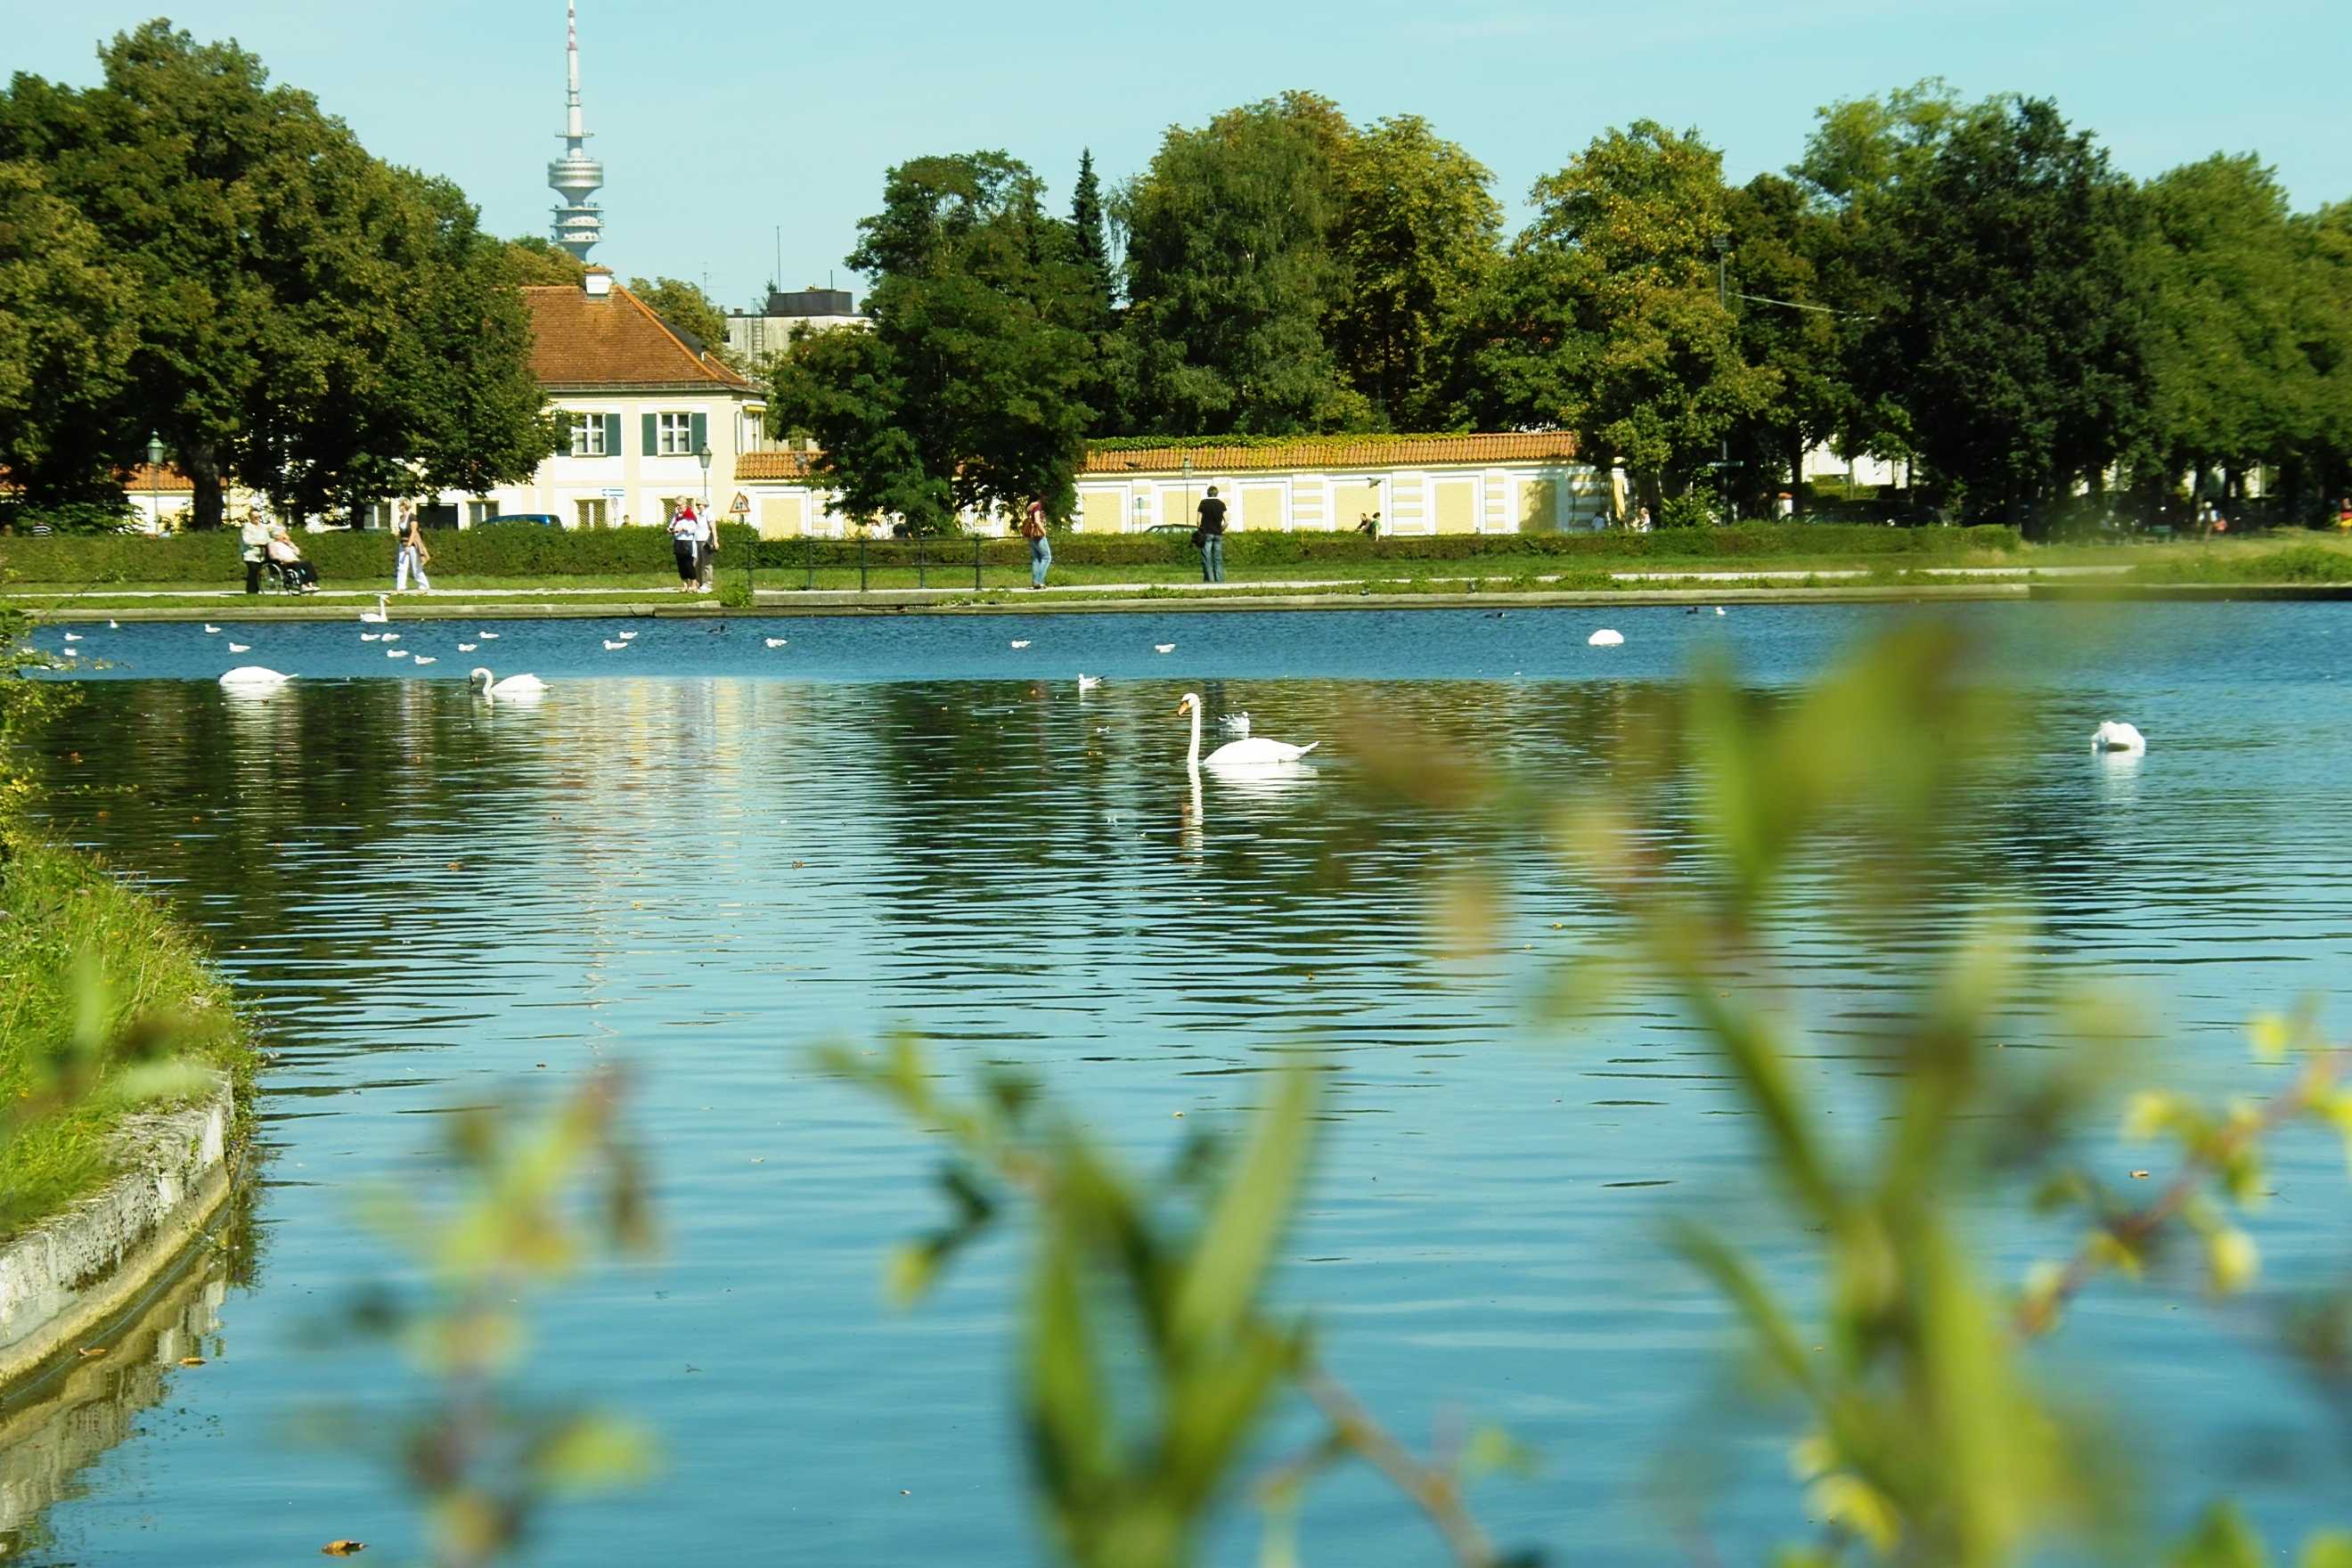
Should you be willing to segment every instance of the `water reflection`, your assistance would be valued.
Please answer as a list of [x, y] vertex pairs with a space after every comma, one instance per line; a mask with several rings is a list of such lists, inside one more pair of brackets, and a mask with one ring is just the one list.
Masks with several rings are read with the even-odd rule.
[[[404, 1506], [374, 1471], [270, 1444], [271, 1422], [351, 1372], [303, 1360], [299, 1333], [318, 1294], [382, 1268], [347, 1206], [356, 1184], [398, 1175], [438, 1109], [618, 1058], [635, 1065], [669, 1255], [557, 1301], [545, 1333], [558, 1386], [593, 1365], [604, 1401], [656, 1421], [677, 1464], [657, 1506], [587, 1504], [550, 1520], [549, 1561], [704, 1557], [780, 1538], [812, 1561], [1030, 1563], [1032, 1536], [1010, 1481], [1000, 1332], [1019, 1259], [991, 1252], [919, 1321], [876, 1311], [880, 1249], [929, 1217], [922, 1147], [803, 1067], [806, 1044], [919, 1028], [950, 1068], [1013, 1057], [1039, 1067], [1108, 1140], [1146, 1157], [1202, 1121], [1250, 1105], [1265, 1062], [1309, 1047], [1333, 1064], [1331, 1158], [1294, 1252], [1293, 1279], [1349, 1381], [1407, 1429], [1444, 1404], [1506, 1423], [1560, 1462], [1494, 1502], [1498, 1534], [1575, 1543], [1598, 1561], [1675, 1562], [1629, 1480], [1714, 1364], [1715, 1308], [1650, 1247], [1651, 1223], [1679, 1200], [1738, 1208], [1753, 1175], [1720, 1072], [1685, 1021], [1635, 988], [1575, 1034], [1531, 1025], [1532, 1002], [1560, 968], [1610, 950], [1608, 914], [1517, 813], [1479, 807], [1450, 775], [1391, 776], [1358, 743], [1368, 713], [1487, 763], [1537, 804], [1667, 766], [1673, 673], [1712, 635], [1627, 613], [1624, 655], [1598, 674], [1554, 619], [1499, 622], [1302, 616], [1286, 643], [1238, 616], [1185, 635], [1181, 672], [1131, 626], [1038, 626], [1035, 668], [1011, 668], [1002, 625], [867, 623], [790, 631], [794, 670], [854, 670], [840, 680], [730, 675], [722, 637], [649, 629], [629, 678], [562, 679], [536, 707], [482, 703], [456, 680], [305, 681], [261, 704], [229, 703], [207, 679], [95, 683], [44, 750], [56, 826], [154, 880], [212, 933], [277, 1051], [263, 1098], [273, 1264], [231, 1326], [258, 1348], [173, 1391], [233, 1446], [168, 1427], [133, 1442], [50, 1516], [61, 1552], [111, 1564], [301, 1553]], [[2308, 667], [2310, 607], [2243, 606], [2226, 626], [2190, 606], [2005, 658], [2032, 675], [2025, 751], [1969, 803], [1972, 830], [1914, 875], [1949, 891], [1860, 945], [1856, 882], [1889, 868], [1831, 852], [1790, 887], [1786, 942], [1758, 959], [1816, 1032], [1815, 1089], [1858, 1110], [1887, 993], [1992, 889], [2034, 907], [2051, 966], [2116, 973], [2188, 1056], [2188, 1081], [2239, 1072], [2251, 1003], [2351, 991], [2352, 855], [2336, 802], [2352, 750], [2341, 691]], [[2167, 1417], [2131, 1424], [2153, 1466], [2189, 1464], [2275, 1394], [2257, 1350], [2190, 1338], [2191, 1324], [2093, 1305], [2074, 1333]], [[1172, 707], [1184, 689], [1276, 735], [1326, 738], [1310, 776], [1191, 780]], [[2340, 1249], [2341, 1154], [2299, 1149], [2283, 1163], [2263, 1250], [2286, 1271]], [[1729, 620], [1766, 702], [1850, 635], [1852, 618], [1744, 612]], [[1309, 1522], [1316, 1556], [1375, 1565], [1423, 1561], [1423, 1542], [1383, 1499], [1339, 1489]], [[2158, 748], [2131, 770], [2084, 765], [2085, 713], [2131, 715]], [[1655, 847], [1662, 876], [1701, 873], [1706, 847], [1670, 817]], [[559, 677], [557, 633], [517, 630], [503, 662]]]
[[46, 1510], [82, 1491], [85, 1472], [106, 1453], [132, 1436], [143, 1414], [163, 1404], [184, 1380], [218, 1374], [211, 1366], [226, 1353], [221, 1316], [230, 1290], [252, 1284], [254, 1187], [244, 1182], [233, 1188], [217, 1226], [195, 1242], [165, 1282], [123, 1321], [91, 1338], [108, 1349], [103, 1358], [73, 1361], [16, 1390], [0, 1405], [0, 1561], [21, 1558], [49, 1545], [40, 1523]]

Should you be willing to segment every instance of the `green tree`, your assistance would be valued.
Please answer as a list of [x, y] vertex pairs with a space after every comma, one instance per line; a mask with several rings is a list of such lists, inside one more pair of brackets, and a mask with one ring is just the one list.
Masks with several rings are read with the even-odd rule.
[[1091, 370], [1084, 395], [1093, 412], [1087, 434], [1097, 436], [1118, 435], [1129, 428], [1128, 412], [1133, 402], [1134, 379], [1132, 363], [1119, 331], [1116, 273], [1112, 264], [1100, 182], [1089, 150], [1083, 150], [1074, 191], [1070, 221], [1074, 262], [1082, 290], [1076, 313], [1092, 348]]
[[1846, 372], [1843, 326], [1853, 318], [1826, 300], [1822, 277], [1824, 263], [1836, 266], [1842, 228], [1834, 218], [1816, 209], [1803, 188], [1787, 177], [1765, 173], [1727, 195], [1727, 268], [1738, 350], [1743, 361], [1771, 374], [1776, 384], [1769, 400], [1732, 438], [1733, 455], [1749, 499], [1759, 506], [1784, 485], [1801, 508], [1803, 458], [1811, 447], [1853, 427], [1856, 400]]
[[1115, 306], [1115, 283], [1106, 230], [1106, 216], [1100, 186], [1090, 149], [1082, 149], [1081, 162], [1074, 190], [1071, 217], [1075, 246], [1074, 260], [1083, 279], [1088, 304], [1108, 320]]
[[131, 324], [132, 300], [126, 280], [108, 262], [100, 235], [68, 205], [47, 191], [37, 165], [0, 162], [0, 466], [28, 491], [68, 492], [100, 468], [89, 442], [109, 405], [123, 392], [135, 336]]
[[1514, 243], [1492, 301], [1480, 359], [1483, 416], [1512, 424], [1566, 427], [1594, 464], [1626, 467], [1646, 504], [1660, 509], [1665, 497], [1686, 495], [1733, 429], [1764, 411], [1777, 389], [1777, 375], [1744, 361], [1732, 319], [1719, 300], [1713, 242], [1728, 222], [1718, 153], [1689, 133], [1642, 121], [1598, 137], [1573, 163], [1534, 186], [1535, 218]]
[[1075, 506], [1076, 476], [1092, 409], [1083, 397], [1091, 372], [1084, 279], [1069, 226], [1042, 213], [1039, 183], [1028, 168], [1000, 152], [920, 158], [889, 171], [881, 212], [860, 222], [861, 242], [846, 264], [876, 279], [867, 300], [871, 331], [803, 334], [774, 365], [770, 417], [776, 430], [813, 433], [823, 448], [815, 468], [837, 488], [844, 511], [865, 521], [898, 517], [920, 532], [951, 531], [963, 510], [1013, 510], [1041, 498], [1056, 518]]
[[733, 363], [728, 347], [725, 313], [699, 286], [686, 280], [664, 277], [649, 281], [642, 278], [629, 279], [628, 289], [662, 317], [668, 325], [723, 363]]
[[1427, 430], [1458, 426], [1458, 358], [1468, 317], [1500, 260], [1501, 209], [1489, 192], [1493, 175], [1457, 144], [1442, 139], [1418, 116], [1385, 119], [1346, 142], [1336, 163], [1335, 254], [1343, 272], [1325, 331], [1343, 374], [1371, 404], [1381, 423], [1391, 428]]
[[[463, 353], [458, 370], [510, 384], [523, 363], [520, 335], [487, 330], [478, 316], [446, 321], [415, 312], [480, 300], [477, 290], [450, 287], [436, 251], [452, 246], [486, 268], [496, 253], [479, 247], [471, 208], [427, 195], [418, 177], [382, 164], [306, 93], [270, 83], [260, 60], [229, 43], [206, 45], [158, 21], [116, 37], [101, 51], [102, 85], [82, 92], [19, 75], [0, 104], [0, 156], [37, 161], [53, 192], [76, 205], [134, 289], [137, 338], [124, 390], [89, 426], [92, 462], [123, 468], [157, 429], [194, 486], [194, 524], [218, 526], [226, 484], [233, 479], [306, 510], [347, 494], [355, 476], [410, 473], [436, 456], [417, 439], [418, 423], [378, 413], [417, 401], [394, 376], [421, 365], [413, 340], [422, 332]], [[544, 450], [544, 421], [501, 394], [441, 410], [493, 421], [442, 432], [446, 448], [471, 445], [500, 478], [527, 475]], [[490, 268], [481, 287], [504, 287], [503, 273]]]
[[1371, 420], [1369, 404], [1348, 389], [1323, 328], [1339, 298], [1342, 270], [1329, 246], [1337, 208], [1337, 162], [1352, 133], [1326, 100], [1297, 93], [1222, 113], [1202, 129], [1170, 129], [1147, 171], [1119, 192], [1116, 214], [1126, 234], [1127, 331], [1137, 386], [1136, 421], [1148, 433], [1188, 436], [1361, 428]]
[[519, 286], [581, 285], [585, 276], [585, 264], [545, 237], [529, 236], [503, 241], [501, 247], [511, 281]]
[[2287, 460], [2308, 448], [2319, 431], [2319, 370], [2309, 351], [2311, 269], [2308, 248], [2275, 177], [2252, 156], [2216, 156], [2162, 174], [2140, 191], [2146, 222], [2139, 258], [2149, 303], [2147, 447], [2162, 471], [2224, 469], [2233, 476], [2257, 462]]
[[1946, 130], [1930, 156], [1876, 203], [1888, 227], [1886, 276], [1900, 281], [1861, 345], [1859, 371], [1865, 382], [1904, 410], [1916, 445], [1941, 476], [1962, 485], [1972, 504], [2013, 519], [2065, 492], [2075, 478], [2098, 475], [2129, 443], [2146, 395], [2141, 296], [2134, 288], [2132, 259], [2137, 214], [2131, 188], [2087, 133], [2073, 132], [2049, 100], [1999, 98], [1970, 109]]

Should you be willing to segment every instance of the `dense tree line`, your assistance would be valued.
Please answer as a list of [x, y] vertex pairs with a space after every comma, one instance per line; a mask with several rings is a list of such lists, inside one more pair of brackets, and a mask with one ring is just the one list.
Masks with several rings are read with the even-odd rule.
[[31, 503], [121, 500], [121, 478], [156, 436], [194, 482], [196, 525], [218, 526], [228, 484], [248, 486], [291, 512], [331, 512], [362, 499], [448, 488], [479, 491], [530, 473], [556, 441], [528, 365], [528, 329], [508, 248], [479, 232], [475, 209], [451, 184], [376, 160], [306, 92], [271, 84], [259, 60], [231, 44], [205, 44], [156, 21], [104, 46], [100, 84], [82, 90], [19, 73], [0, 94], [0, 468]]
[[[908, 518], [943, 527], [948, 500], [1011, 496], [978, 472], [1066, 495], [1083, 435], [1220, 436], [1563, 427], [1598, 461], [1622, 464], [1652, 507], [1689, 517], [1721, 486], [1751, 512], [1792, 482], [1809, 447], [1912, 460], [1934, 496], [1969, 517], [2032, 519], [2088, 489], [2095, 505], [2157, 505], [2189, 478], [2204, 495], [2231, 496], [2255, 466], [2304, 511], [2352, 486], [2352, 202], [2298, 215], [2257, 158], [2221, 156], [2136, 184], [2048, 100], [2005, 96], [1969, 103], [1934, 81], [1822, 110], [1799, 164], [1734, 187], [1700, 134], [1642, 121], [1599, 135], [1531, 190], [1531, 220], [1507, 237], [1486, 168], [1415, 116], [1354, 125], [1328, 100], [1296, 92], [1170, 131], [1147, 169], [1106, 193], [1087, 154], [1067, 219], [1045, 212], [1032, 172], [997, 153], [919, 161], [895, 171], [852, 264], [875, 277], [872, 342], [809, 341], [774, 368], [778, 425], [818, 437], [857, 507], [920, 492]], [[987, 168], [993, 195], [950, 213], [929, 195], [942, 169]], [[937, 308], [964, 289], [993, 296], [981, 314]], [[871, 236], [905, 229], [925, 243], [877, 247]]]

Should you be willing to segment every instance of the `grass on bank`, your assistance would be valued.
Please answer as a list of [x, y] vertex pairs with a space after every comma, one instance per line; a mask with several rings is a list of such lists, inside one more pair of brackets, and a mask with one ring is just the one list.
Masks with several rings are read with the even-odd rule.
[[120, 1170], [114, 1136], [128, 1117], [159, 1106], [124, 1097], [140, 1065], [167, 1054], [247, 1079], [255, 1062], [251, 1034], [190, 935], [158, 901], [126, 888], [87, 856], [17, 835], [0, 841], [8, 856], [0, 865], [0, 1242], [95, 1190]]

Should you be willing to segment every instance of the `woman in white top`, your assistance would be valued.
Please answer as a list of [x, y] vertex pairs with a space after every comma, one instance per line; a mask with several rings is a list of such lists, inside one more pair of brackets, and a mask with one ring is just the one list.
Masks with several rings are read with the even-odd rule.
[[698, 591], [701, 548], [704, 539], [701, 521], [691, 500], [681, 501], [669, 524], [681, 591]]

